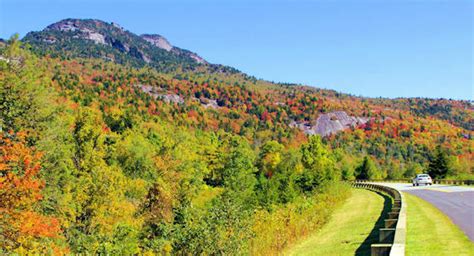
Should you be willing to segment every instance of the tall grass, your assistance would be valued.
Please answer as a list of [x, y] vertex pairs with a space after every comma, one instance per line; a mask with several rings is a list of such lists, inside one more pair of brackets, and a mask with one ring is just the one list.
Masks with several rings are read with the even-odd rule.
[[322, 186], [313, 196], [299, 199], [282, 207], [270, 212], [266, 210], [257, 210], [255, 214], [255, 222], [253, 228], [255, 235], [250, 244], [250, 255], [275, 255], [280, 253], [285, 248], [320, 228], [327, 222], [334, 209], [347, 199], [350, 194], [350, 186], [341, 182], [332, 182]]

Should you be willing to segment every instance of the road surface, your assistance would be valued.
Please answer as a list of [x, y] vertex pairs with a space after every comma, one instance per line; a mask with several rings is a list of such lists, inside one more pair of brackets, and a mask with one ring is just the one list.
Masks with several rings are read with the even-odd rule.
[[466, 233], [470, 240], [474, 242], [474, 188], [469, 187], [435, 184], [431, 186], [425, 186], [413, 187], [412, 184], [404, 183], [380, 183], [397, 189], [417, 196], [431, 203], [432, 204], [444, 213], [457, 225]]

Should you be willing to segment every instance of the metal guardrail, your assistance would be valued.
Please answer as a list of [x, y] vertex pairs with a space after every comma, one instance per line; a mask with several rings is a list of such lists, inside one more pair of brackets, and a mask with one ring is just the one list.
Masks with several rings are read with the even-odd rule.
[[406, 234], [406, 210], [407, 206], [402, 193], [396, 189], [386, 186], [365, 181], [361, 182], [356, 181], [353, 185], [353, 187], [362, 188], [385, 193], [389, 195], [393, 200], [391, 209], [388, 215], [385, 219], [385, 227], [379, 229], [379, 243], [371, 245], [371, 256], [405, 256]]
[[[474, 180], [458, 180], [438, 179], [433, 179], [433, 184], [440, 184], [459, 185], [474, 185]], [[397, 183], [412, 183], [412, 179], [388, 179], [390, 180], [382, 179], [375, 179], [373, 180], [355, 180], [356, 184], [358, 182], [378, 182]]]

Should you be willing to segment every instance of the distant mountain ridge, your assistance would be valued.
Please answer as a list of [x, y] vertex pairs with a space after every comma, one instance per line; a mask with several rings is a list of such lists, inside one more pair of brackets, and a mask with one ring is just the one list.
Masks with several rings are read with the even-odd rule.
[[193, 70], [200, 66], [205, 66], [214, 71], [227, 72], [238, 72], [235, 69], [228, 67], [208, 63], [205, 59], [193, 52], [172, 45], [165, 37], [155, 34], [150, 34], [138, 35], [126, 30], [115, 22], [110, 23], [95, 19], [65, 19], [48, 26], [42, 31], [28, 33], [21, 41], [29, 43], [34, 51], [42, 55], [50, 55], [54, 57], [66, 57], [101, 58], [121, 64], [131, 64], [132, 66], [141, 67], [148, 65], [164, 72], [173, 71], [179, 68], [186, 70]]
[[[196, 53], [174, 46], [164, 36], [157, 34], [146, 34], [138, 35], [126, 30], [115, 22], [107, 22], [95, 19], [65, 19], [47, 26], [43, 31], [29, 33], [21, 40], [30, 44], [33, 52], [43, 56], [47, 55], [63, 59], [84, 58], [93, 58], [102, 59], [126, 66], [141, 67], [151, 67], [162, 73], [172, 73], [173, 77], [179, 80], [186, 80], [193, 76], [200, 76], [225, 81], [229, 78], [228, 74], [237, 74], [236, 78], [230, 78], [244, 81], [250, 84], [257, 84], [259, 80], [232, 67], [210, 63]], [[432, 116], [446, 121], [471, 131], [474, 130], [474, 118], [472, 101], [453, 101], [441, 99], [402, 98], [390, 100], [396, 109], [410, 112], [420, 118]], [[311, 134], [316, 133], [323, 135], [330, 135], [345, 128], [364, 123], [368, 120], [349, 121], [353, 118], [363, 118], [367, 115], [355, 115], [348, 110], [348, 117], [333, 114], [337, 117], [330, 116], [317, 122], [317, 117], [306, 118], [305, 120], [290, 120], [291, 125]], [[286, 83], [274, 83], [261, 80], [262, 84], [266, 84], [273, 88], [279, 89], [292, 87], [302, 89], [301, 85]], [[340, 93], [331, 92], [313, 87], [303, 87], [310, 92], [319, 92], [324, 96], [328, 93], [337, 97], [346, 97], [351, 96]], [[361, 97], [378, 105], [384, 105], [386, 99], [367, 98]], [[211, 77], [215, 74], [223, 74], [223, 77]], [[380, 108], [378, 112], [384, 112], [386, 108]], [[333, 109], [330, 111], [339, 111], [345, 109]], [[0, 39], [0, 46], [4, 44]], [[229, 84], [236, 85], [235, 81]], [[320, 113], [330, 113], [324, 111]]]

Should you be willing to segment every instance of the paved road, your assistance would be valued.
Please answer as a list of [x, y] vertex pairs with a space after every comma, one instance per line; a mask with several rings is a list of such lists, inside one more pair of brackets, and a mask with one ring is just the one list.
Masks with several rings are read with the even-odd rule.
[[384, 185], [388, 185], [397, 189], [417, 196], [431, 203], [432, 204], [444, 213], [457, 225], [463, 230], [470, 239], [470, 240], [474, 242], [474, 188], [459, 186], [454, 186], [437, 184], [430, 186], [425, 186], [413, 187], [412, 184], [400, 183], [383, 183]]

